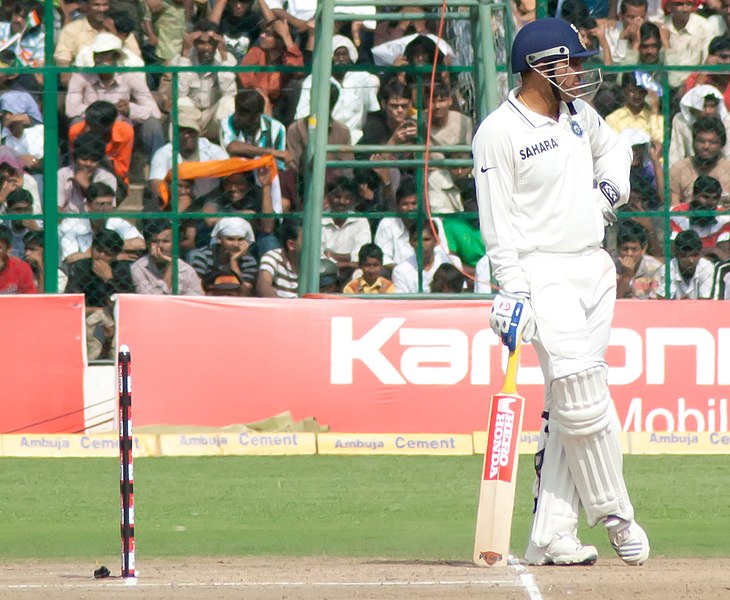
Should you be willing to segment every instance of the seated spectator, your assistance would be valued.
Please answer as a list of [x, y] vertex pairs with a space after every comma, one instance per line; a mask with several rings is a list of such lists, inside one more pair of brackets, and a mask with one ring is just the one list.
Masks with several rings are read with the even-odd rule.
[[[383, 260], [385, 268], [389, 271], [397, 264], [402, 263], [416, 253], [410, 243], [409, 228], [416, 222], [415, 215], [418, 209], [418, 198], [415, 180], [411, 177], [404, 177], [396, 193], [396, 210], [402, 215], [398, 217], [385, 217], [379, 222], [373, 241], [383, 250], [384, 256]], [[440, 247], [444, 254], [448, 254], [449, 250], [446, 236], [441, 219], [435, 217], [433, 221], [439, 235]]]
[[213, 230], [211, 246], [191, 251], [189, 257], [189, 262], [204, 282], [217, 274], [228, 269], [240, 278], [240, 296], [251, 296], [256, 281], [257, 267], [256, 261], [248, 251], [254, 240], [253, 230], [248, 222], [239, 217], [227, 217], [220, 220]]
[[[696, 232], [702, 242], [702, 255], [711, 259], [722, 261], [730, 258], [730, 215], [681, 215], [671, 216], [672, 240], [682, 231], [691, 230]], [[700, 175], [693, 184], [691, 201], [673, 206], [670, 212], [698, 211], [717, 212], [722, 193], [722, 188], [718, 180], [708, 175]]]
[[362, 246], [358, 253], [358, 265], [361, 275], [350, 281], [342, 290], [344, 294], [382, 294], [393, 293], [396, 291], [393, 283], [388, 279], [382, 276], [383, 264], [383, 252], [375, 243], [367, 243]]
[[208, 17], [210, 21], [219, 25], [219, 29], [228, 50], [237, 62], [244, 57], [252, 42], [257, 38], [259, 33], [258, 28], [260, 21], [260, 16], [253, 8], [254, 0], [217, 0], [214, 5]]
[[125, 185], [129, 185], [129, 172], [134, 145], [134, 129], [131, 124], [120, 118], [116, 107], [110, 102], [103, 100], [99, 100], [89, 104], [84, 113], [84, 119], [73, 124], [69, 129], [69, 145], [72, 151], [76, 139], [80, 134], [89, 132], [98, 136], [106, 143], [105, 150], [105, 158], [108, 159], [116, 176], [123, 181]]
[[642, 25], [647, 20], [648, 0], [622, 0], [620, 4], [619, 17], [618, 21], [606, 28], [605, 36], [608, 43], [613, 63], [622, 63], [626, 57], [628, 49], [637, 49], [640, 41], [639, 30]]
[[[335, 35], [333, 39], [333, 72], [329, 82], [336, 87], [339, 93], [331, 112], [332, 119], [344, 124], [349, 130], [352, 143], [356, 143], [361, 139], [368, 114], [379, 110], [378, 98], [379, 80], [375, 75], [361, 71], [350, 71], [344, 70], [357, 62], [358, 54], [353, 42], [345, 36]], [[312, 74], [303, 80], [301, 92], [295, 115], [295, 119], [303, 119], [309, 116], [311, 112], [311, 98]]]
[[[54, 51], [54, 62], [56, 66], [68, 66], [72, 64], [81, 48], [90, 45], [99, 33], [106, 32], [107, 28], [105, 23], [109, 7], [109, 0], [87, 0], [85, 17], [67, 23], [60, 30]], [[133, 53], [141, 57], [141, 52], [135, 37], [130, 35], [123, 45]], [[70, 74], [61, 72], [59, 79], [64, 86], [68, 83]]]
[[265, 155], [273, 155], [277, 160], [277, 168], [285, 170], [292, 157], [287, 150], [286, 130], [283, 124], [277, 120], [264, 113], [265, 100], [261, 93], [255, 90], [243, 90], [235, 97], [235, 111], [231, 116], [221, 121], [220, 126], [220, 139], [221, 145], [231, 156], [254, 157]]
[[[703, 63], [707, 56], [709, 44], [713, 36], [713, 31], [705, 18], [696, 12], [699, 5], [699, 0], [661, 0], [666, 16], [663, 23], [669, 34], [669, 42], [666, 52], [666, 65], [698, 65]], [[670, 71], [668, 75], [670, 88], [676, 88], [682, 86], [690, 74], [686, 71]]]
[[[117, 252], [116, 259], [121, 260], [136, 260], [146, 247], [143, 235], [130, 223], [123, 218], [111, 217], [106, 219], [98, 218], [89, 219], [83, 218], [67, 218], [62, 221], [58, 229], [61, 260], [68, 264], [90, 257], [93, 238], [95, 234], [106, 229], [115, 231], [123, 241], [123, 247]], [[91, 183], [87, 191], [85, 212], [92, 215], [108, 213], [114, 209], [114, 189], [103, 183]]]
[[134, 293], [134, 286], [130, 272], [130, 262], [116, 260], [123, 247], [123, 240], [115, 231], [103, 229], [94, 235], [90, 257], [78, 261], [71, 265], [65, 293], [81, 293], [85, 294], [86, 314], [86, 341], [89, 360], [114, 358], [114, 345], [115, 325], [113, 317], [113, 305], [112, 296], [118, 293]]
[[[184, 72], [178, 74], [179, 98], [188, 97], [201, 112], [201, 123], [202, 133], [211, 140], [217, 140], [219, 136], [219, 122], [234, 111], [234, 100], [237, 90], [235, 73], [228, 71], [212, 71], [210, 72]], [[182, 52], [171, 59], [168, 64], [172, 66], [235, 66], [236, 62], [232, 55], [228, 54], [223, 38], [217, 32], [217, 25], [208, 21], [200, 21], [193, 27], [193, 31], [185, 35]], [[172, 74], [164, 74], [160, 82], [158, 93], [163, 100], [163, 110], [170, 113], [172, 105]]]
[[11, 2], [9, 20], [3, 20], [0, 24], [0, 48], [12, 47], [19, 63], [21, 66], [37, 67], [43, 66], [45, 62], [45, 43], [44, 8], [43, 3], [32, 0]]
[[[373, 61], [376, 65], [411, 66], [432, 65], [437, 42], [438, 43], [439, 53], [438, 65], [451, 64], [455, 56], [454, 50], [446, 41], [429, 32], [421, 32], [408, 35], [378, 44], [372, 48]], [[440, 72], [444, 82], [448, 82], [448, 72]], [[407, 78], [404, 73], [398, 77], [405, 83]]]
[[431, 285], [431, 293], [463, 293], [466, 279], [465, 275], [453, 265], [449, 263], [444, 263], [438, 266], [434, 273]]
[[23, 260], [10, 254], [12, 239], [12, 235], [8, 227], [0, 224], [0, 295], [7, 294], [30, 294], [39, 293], [33, 279], [33, 274], [30, 266]]
[[9, 91], [0, 96], [0, 113], [2, 117], [2, 144], [19, 154], [25, 166], [25, 170], [32, 173], [42, 173], [44, 151], [44, 130], [42, 114], [37, 104], [30, 94], [20, 91]]
[[342, 287], [339, 269], [335, 262], [327, 258], [322, 258], [320, 261], [319, 274], [319, 292], [325, 294], [339, 294]]
[[[658, 68], [665, 62], [663, 49], [669, 46], [669, 34], [665, 28], [652, 22], [643, 22], [639, 28], [639, 38], [638, 47], [627, 50], [625, 59], [619, 64], [632, 65], [649, 65]], [[662, 85], [658, 74], [652, 71], [634, 71], [644, 88], [654, 91], [660, 97], [663, 93]]]
[[585, 42], [587, 50], [597, 52], [597, 54], [584, 60], [584, 64], [593, 66], [610, 65], [613, 63], [611, 48], [607, 39], [604, 23], [599, 24], [593, 16], [588, 16], [575, 21], [575, 26], [578, 28], [579, 34]]
[[[250, 48], [240, 63], [243, 66], [273, 66], [302, 67], [304, 63], [302, 52], [292, 39], [288, 24], [284, 19], [276, 18], [271, 14], [268, 18], [264, 12], [265, 21], [262, 25], [256, 44]], [[237, 74], [241, 88], [258, 90], [266, 99], [271, 107], [275, 107], [281, 99], [291, 80], [297, 77], [297, 73], [283, 73], [275, 71], [257, 72], [248, 71]]]
[[[720, 91], [723, 97], [725, 108], [730, 110], [730, 71], [721, 71], [717, 72], [706, 72], [692, 73], [688, 78], [685, 84], [685, 93], [696, 86], [707, 85], [711, 86]], [[730, 37], [726, 34], [722, 37], [714, 37], [709, 46], [708, 55], [705, 65], [730, 65]], [[724, 13], [730, 20], [730, 0], [724, 0]]]
[[[648, 211], [656, 210], [661, 206], [656, 189], [651, 181], [638, 173], [632, 172], [630, 176], [630, 193], [628, 203], [619, 209], [621, 213], [644, 213]], [[647, 253], [656, 257], [663, 257], [664, 253], [663, 243], [664, 239], [664, 219], [660, 216], [642, 216], [631, 214], [628, 218], [642, 226], [646, 232], [647, 238]], [[611, 228], [607, 233], [607, 240], [611, 242], [609, 250], [614, 254], [617, 249], [617, 244], [613, 244], [618, 228]]]
[[632, 148], [631, 174], [642, 177], [651, 184], [659, 201], [656, 205], [650, 207], [654, 210], [664, 202], [664, 194], [663, 177], [664, 169], [662, 161], [662, 143], [653, 141], [648, 133], [638, 129], [626, 128], [621, 130], [620, 135]]
[[[426, 222], [421, 226], [416, 222], [409, 227], [409, 241], [414, 250], [413, 255], [395, 266], [392, 273], [392, 279], [398, 293], [430, 293], [433, 277], [440, 264], [449, 263], [461, 269], [462, 265], [460, 260], [456, 257], [448, 255], [439, 247], [431, 229], [430, 223]], [[419, 270], [422, 286], [419, 290]], [[421, 238], [419, 243], [419, 233]]]
[[720, 300], [730, 300], [730, 260], [716, 264], [713, 284], [713, 298]]
[[[306, 155], [308, 139], [308, 114], [304, 117], [296, 119], [287, 129], [287, 148], [291, 156], [291, 159], [288, 166], [303, 176], [306, 162]], [[332, 109], [338, 102], [340, 95], [339, 87], [331, 82], [330, 87], [330, 117], [327, 143], [334, 145], [352, 145], [351, 133], [346, 124], [333, 117]], [[327, 152], [327, 160], [353, 160], [355, 155], [351, 152]], [[327, 168], [327, 176], [330, 180], [338, 170]], [[339, 172], [344, 175], [344, 171]]]
[[322, 257], [330, 259], [337, 264], [342, 278], [346, 278], [357, 267], [358, 253], [363, 245], [371, 242], [372, 235], [369, 224], [367, 219], [349, 216], [353, 211], [357, 197], [357, 190], [353, 182], [342, 176], [327, 186], [325, 202], [325, 208], [338, 216], [332, 217], [323, 217], [322, 222]]
[[709, 260], [701, 256], [702, 250], [702, 242], [695, 231], [687, 230], [678, 234], [673, 242], [673, 257], [670, 263], [669, 295], [666, 297], [665, 269], [659, 269], [656, 293], [659, 298], [680, 299], [711, 299], [714, 270], [714, 264]]
[[186, 25], [186, 0], [144, 0], [144, 15], [142, 25], [149, 44], [152, 49], [149, 53], [152, 62], [166, 63], [181, 52]]
[[656, 93], [647, 88], [635, 72], [626, 72], [621, 75], [619, 85], [623, 98], [623, 105], [605, 117], [606, 122], [612, 129], [618, 133], [627, 128], [631, 128], [646, 132], [651, 137], [652, 141], [661, 144], [663, 139], [663, 118], [660, 111], [659, 100]]
[[242, 296], [251, 294], [243, 294], [244, 290], [240, 276], [229, 268], [221, 268], [221, 270], [213, 271], [203, 280], [202, 285], [206, 295], [211, 296]]
[[700, 117], [692, 124], [693, 148], [693, 155], [677, 162], [670, 169], [670, 193], [671, 207], [690, 200], [692, 193], [692, 186], [699, 175], [709, 175], [720, 181], [724, 196], [730, 195], [730, 161], [722, 157], [722, 148], [726, 145], [727, 137], [725, 128], [721, 121], [715, 117]]
[[[23, 242], [25, 247], [24, 260], [30, 265], [33, 275], [33, 280], [39, 293], [43, 293], [45, 289], [44, 248], [45, 243], [43, 231], [39, 230], [37, 231], [29, 231], [25, 234]], [[68, 276], [63, 268], [58, 268], [57, 291], [63, 293], [67, 283]]]
[[[229, 158], [228, 153], [222, 148], [201, 135], [201, 112], [189, 101], [180, 103], [178, 115], [178, 163], [189, 161], [202, 161], [217, 160]], [[149, 172], [151, 195], [155, 202], [148, 208], [158, 211], [161, 207], [159, 200], [159, 186], [172, 168], [172, 143], [168, 143], [158, 150], [152, 158]], [[199, 198], [219, 189], [219, 182], [217, 178], [198, 178], [193, 181], [192, 194], [193, 199]]]
[[641, 224], [629, 219], [622, 219], [618, 224], [616, 270], [617, 268], [617, 298], [635, 298], [644, 299], [657, 297], [657, 288], [660, 270], [664, 268], [663, 262], [654, 257], [647, 254], [648, 242], [647, 230]]
[[20, 155], [6, 147], [0, 145], [0, 214], [5, 214], [7, 211], [7, 199], [9, 194], [15, 190], [20, 189], [28, 190], [33, 200], [33, 214], [42, 214], [42, 208], [38, 186], [34, 178], [23, 171], [24, 163]]
[[[201, 219], [192, 219], [183, 221], [181, 225], [182, 229], [180, 241], [180, 251], [187, 261], [189, 251], [200, 248], [204, 248], [210, 245], [211, 238], [211, 234], [220, 217], [206, 217]], [[221, 213], [222, 209], [217, 200], [211, 198], [204, 201], [200, 207], [196, 207], [195, 212], [200, 212], [210, 214]]]
[[708, 22], [712, 31], [713, 31], [714, 36], [726, 36], [730, 35], [730, 0], [721, 0], [720, 5], [720, 10], [714, 14], [710, 15], [708, 18]]
[[262, 297], [296, 298], [298, 294], [298, 276], [299, 262], [302, 245], [302, 231], [300, 226], [290, 219], [286, 219], [280, 226], [277, 235], [281, 244], [281, 248], [276, 248], [265, 253], [261, 259], [256, 282], [256, 295]]
[[[171, 295], [173, 287], [173, 264], [172, 260], [173, 236], [172, 225], [170, 221], [159, 219], [148, 222], [145, 227], [145, 236], [147, 240], [148, 253], [132, 264], [131, 273], [136, 293], [141, 294]], [[179, 258], [177, 260], [178, 295], [203, 295], [200, 277], [191, 266]]]
[[[7, 225], [11, 233], [12, 238], [11, 243], [11, 254], [19, 258], [24, 258], [25, 254], [24, 237], [29, 231], [42, 231], [43, 226], [43, 222], [33, 219], [14, 219], [8, 221]], [[18, 188], [8, 194], [6, 202], [8, 215], [32, 214], [33, 210], [33, 199], [31, 193], [24, 189]]]
[[[72, 120], [81, 118], [87, 107], [94, 101], [105, 100], [115, 105], [120, 114], [131, 122], [147, 156], [152, 156], [164, 143], [164, 135], [160, 119], [161, 113], [147, 85], [144, 73], [128, 72], [94, 74], [86, 73], [73, 73], [69, 81], [65, 105], [65, 111], [68, 118]], [[121, 55], [121, 41], [113, 35], [102, 39], [103, 45], [96, 40], [93, 48], [94, 62], [95, 66], [116, 66]]]
[[90, 44], [81, 47], [74, 61], [74, 65], [78, 67], [93, 67], [97, 65], [94, 56], [99, 50], [103, 51], [107, 48], [118, 48], [117, 61], [117, 66], [124, 67], [139, 67], [145, 65], [144, 60], [137, 54], [122, 45], [126, 41], [122, 37], [109, 32], [103, 32], [98, 34]]
[[[730, 128], [730, 115], [725, 107], [721, 91], [709, 85], [700, 85], [691, 89], [683, 95], [680, 101], [680, 111], [673, 117], [672, 122], [671, 140], [669, 150], [669, 166], [671, 167], [679, 161], [692, 155], [692, 136], [691, 127], [698, 117], [705, 116], [714, 117], [720, 119], [725, 127], [726, 135]], [[726, 157], [730, 156], [730, 146], [726, 143], [722, 153]]]
[[90, 132], [80, 134], [76, 139], [72, 154], [72, 164], [58, 170], [58, 207], [61, 212], [84, 212], [87, 192], [91, 183], [104, 183], [117, 192], [117, 180], [113, 174], [99, 165], [105, 157], [106, 144], [100, 136]]

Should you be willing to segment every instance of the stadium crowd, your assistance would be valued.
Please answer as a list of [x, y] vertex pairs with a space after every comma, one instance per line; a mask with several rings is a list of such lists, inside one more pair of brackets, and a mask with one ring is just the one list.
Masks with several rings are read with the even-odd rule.
[[[59, 0], [55, 3], [53, 61], [57, 66], [108, 67], [105, 72], [63, 72], [59, 76], [58, 122], [47, 127], [58, 134], [58, 197], [59, 291], [86, 294], [90, 359], [109, 355], [114, 329], [110, 308], [114, 293], [229, 295], [291, 298], [296, 296], [311, 90], [316, 1], [248, 0]], [[730, 0], [562, 0], [548, 3], [548, 10], [576, 25], [603, 65], [635, 66], [634, 70], [608, 70], [593, 105], [633, 148], [631, 199], [616, 226], [607, 230], [605, 244], [616, 260], [619, 298], [730, 298], [730, 113]], [[320, 286], [328, 293], [491, 293], [490, 271], [476, 217], [472, 168], [428, 165], [427, 169], [365, 166], [326, 169]], [[434, 81], [411, 68], [437, 62], [441, 65], [469, 65], [469, 29], [437, 38], [437, 21], [410, 17], [433, 9], [414, 6], [377, 10], [400, 13], [401, 20], [378, 20], [375, 6], [337, 9], [361, 13], [362, 21], [336, 21], [333, 44], [328, 143], [344, 147], [329, 159], [397, 161], [416, 157], [398, 146], [425, 142], [427, 135], [434, 146], [470, 146], [475, 127], [473, 89], [468, 72], [439, 71]], [[0, 0], [0, 214], [8, 216], [0, 227], [0, 293], [43, 293], [45, 279], [43, 222], [44, 111], [42, 74], [6, 72], [8, 67], [44, 65], [45, 53], [44, 3], [33, 0]], [[536, 17], [534, 0], [512, 0], [510, 19], [515, 30]], [[171, 72], [115, 69], [148, 65], [179, 67], [176, 93]], [[174, 137], [178, 145], [177, 189], [171, 194]], [[352, 145], [381, 145], [386, 149], [370, 154], [347, 150]], [[666, 87], [659, 72], [664, 65], [695, 68], [668, 72]], [[431, 158], [470, 158], [470, 153], [431, 153]], [[437, 217], [417, 219], [420, 201]], [[176, 232], [168, 215], [187, 213]], [[282, 68], [270, 70], [235, 70], [236, 66]], [[135, 218], [135, 212], [159, 213], [156, 218]], [[273, 156], [276, 168], [257, 159]], [[505, 31], [495, 22], [497, 39]]]

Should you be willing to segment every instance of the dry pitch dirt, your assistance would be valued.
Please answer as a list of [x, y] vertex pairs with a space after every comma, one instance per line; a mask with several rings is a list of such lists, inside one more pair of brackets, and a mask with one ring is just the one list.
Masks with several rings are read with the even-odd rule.
[[[252, 558], [226, 559], [185, 559], [143, 560], [138, 566], [140, 573], [134, 585], [113, 577], [101, 580], [93, 579], [94, 564], [32, 561], [1, 565], [0, 570], [0, 598], [86, 600], [129, 598], [199, 600], [226, 598], [265, 600], [310, 600], [393, 599], [416, 600], [472, 598], [510, 600], [568, 599], [595, 600], [629, 599], [654, 600], [730, 600], [730, 559], [652, 559], [642, 568], [629, 568], [614, 558], [600, 560], [594, 567], [508, 567], [501, 569], [477, 568], [465, 563], [439, 563], [320, 558]], [[119, 573], [119, 564], [108, 564], [113, 576]]]

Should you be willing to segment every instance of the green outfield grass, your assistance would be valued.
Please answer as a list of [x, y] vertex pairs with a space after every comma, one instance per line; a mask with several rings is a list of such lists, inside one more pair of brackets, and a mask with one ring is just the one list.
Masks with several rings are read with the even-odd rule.
[[[359, 457], [311, 456], [295, 457], [153, 458], [135, 460], [137, 543], [139, 561], [146, 556], [326, 555], [426, 559], [470, 560], [481, 463], [480, 457]], [[0, 463], [0, 554], [4, 559], [41, 558], [77, 558], [109, 561], [119, 553], [119, 512], [118, 459], [23, 459], [1, 458]], [[631, 456], [626, 458], [626, 477], [639, 518], [650, 536], [655, 556], [730, 556], [726, 532], [730, 517], [728, 456]], [[513, 535], [513, 550], [521, 555], [531, 519], [531, 456], [523, 455], [521, 461]], [[580, 533], [586, 542], [597, 544], [603, 553], [611, 553], [602, 527]]]

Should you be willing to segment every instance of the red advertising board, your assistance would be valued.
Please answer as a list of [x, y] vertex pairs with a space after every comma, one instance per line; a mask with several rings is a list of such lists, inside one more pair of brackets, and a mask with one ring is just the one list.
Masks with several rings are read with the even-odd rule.
[[[433, 432], [467, 433], [485, 429], [490, 396], [501, 388], [507, 355], [488, 325], [488, 301], [319, 299], [284, 300], [170, 297], [125, 295], [118, 297], [119, 342], [130, 346], [135, 372], [135, 425], [167, 424], [217, 426], [256, 421], [289, 410], [296, 419], [313, 416], [337, 432]], [[622, 424], [628, 431], [728, 431], [727, 385], [730, 381], [730, 312], [722, 301], [619, 301], [608, 355], [611, 388]], [[533, 349], [525, 345], [517, 384], [526, 401], [523, 429], [538, 431], [542, 400], [542, 378]]]
[[0, 365], [0, 433], [72, 433], [84, 430], [84, 397], [83, 390], [85, 357], [83, 332], [84, 320], [84, 295], [0, 295], [0, 329], [4, 341], [2, 359]]

